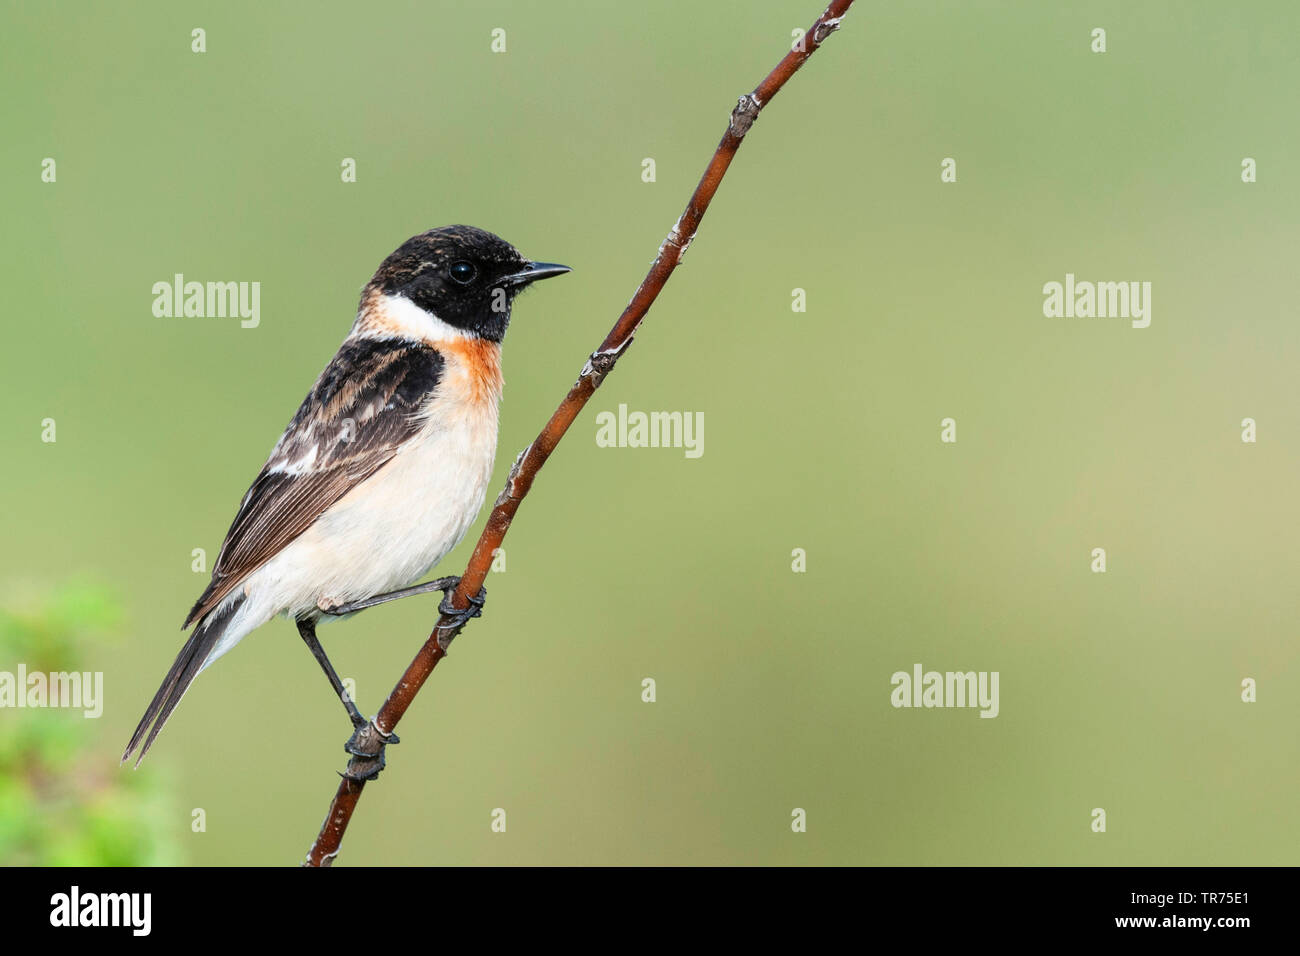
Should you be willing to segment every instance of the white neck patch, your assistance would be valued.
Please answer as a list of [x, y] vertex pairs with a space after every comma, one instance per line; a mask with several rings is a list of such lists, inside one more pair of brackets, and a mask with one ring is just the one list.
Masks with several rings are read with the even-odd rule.
[[407, 297], [399, 295], [384, 294], [377, 297], [361, 319], [357, 334], [364, 337], [371, 337], [392, 335], [430, 343], [463, 341], [479, 338], [472, 332], [455, 327], [419, 306]]

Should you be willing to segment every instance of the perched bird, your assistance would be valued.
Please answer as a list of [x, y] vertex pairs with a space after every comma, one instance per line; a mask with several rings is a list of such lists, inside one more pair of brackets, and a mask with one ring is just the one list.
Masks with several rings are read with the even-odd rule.
[[[501, 348], [515, 296], [532, 282], [571, 271], [564, 265], [529, 261], [500, 237], [470, 226], [448, 226], [412, 237], [385, 259], [363, 291], [353, 327], [297, 411], [243, 499], [217, 559], [209, 585], [192, 608], [183, 627], [195, 626], [130, 739], [123, 762], [139, 747], [138, 765], [197, 675], [254, 630], [280, 613], [291, 617], [359, 729], [367, 723], [345, 691], [314, 634], [321, 616], [341, 616], [396, 598], [455, 587], [457, 578], [443, 578], [410, 588], [459, 542], [482, 507], [495, 456], [502, 385]], [[481, 591], [462, 616], [477, 616], [484, 597]], [[445, 597], [440, 609], [452, 614]]]

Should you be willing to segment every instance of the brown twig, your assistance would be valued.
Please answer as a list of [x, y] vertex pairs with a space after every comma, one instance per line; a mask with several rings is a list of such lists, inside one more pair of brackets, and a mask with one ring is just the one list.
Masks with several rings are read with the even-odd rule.
[[[521, 503], [531, 488], [535, 477], [590, 398], [628, 347], [649, 309], [686, 252], [740, 144], [761, 111], [836, 28], [854, 0], [833, 0], [807, 32], [801, 45], [796, 45], [752, 92], [740, 98], [731, 115], [727, 129], [683, 213], [666, 238], [645, 279], [603, 342], [589, 357], [572, 388], [535, 440], [517, 457], [457, 588], [450, 597], [452, 607], [468, 608], [468, 597], [476, 594], [487, 576], [495, 549], [499, 548]], [[361, 731], [358, 750], [375, 750], [390, 735], [460, 629], [444, 614], [371, 723]], [[364, 786], [364, 781], [343, 777], [321, 829], [308, 854], [305, 866], [331, 865]], [[373, 765], [364, 758], [353, 757], [349, 762], [349, 771], [365, 770]]]

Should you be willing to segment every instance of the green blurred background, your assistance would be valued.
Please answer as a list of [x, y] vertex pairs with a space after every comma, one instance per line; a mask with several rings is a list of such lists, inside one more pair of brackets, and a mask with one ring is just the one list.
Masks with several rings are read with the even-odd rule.
[[[763, 113], [643, 333], [548, 464], [512, 528], [485, 617], [468, 628], [408, 714], [384, 775], [363, 798], [339, 857], [342, 864], [1296, 864], [1300, 661], [1295, 638], [1300, 410], [1295, 399], [1300, 57], [1295, 3], [858, 3], [843, 28]], [[70, 581], [94, 581], [117, 605], [111, 639], [86, 631], [77, 667], [105, 671], [105, 716], [53, 710], [40, 719], [90, 724], [80, 760], [150, 802], [164, 848], [134, 862], [296, 864], [312, 842], [342, 767], [347, 721], [289, 622], [271, 622], [198, 680], [131, 785], [115, 760], [183, 638], [177, 627], [208, 577], [190, 570], [195, 547], [213, 560], [246, 485], [351, 322], [359, 290], [382, 258], [414, 232], [462, 221], [497, 231], [529, 255], [575, 267], [519, 301], [506, 350], [506, 395], [494, 492], [627, 300], [698, 178], [737, 96], [755, 86], [821, 1], [555, 3], [5, 5], [1, 32], [5, 275], [2, 592], [13, 607], [58, 609]], [[388, 605], [322, 631], [332, 658], [373, 714], [435, 620], [433, 598]], [[927, 669], [1000, 671], [1002, 714], [891, 708], [889, 676], [920, 661]], [[1069, 272], [1083, 279], [1152, 281], [1153, 322], [1043, 318], [1041, 286]], [[151, 285], [180, 271], [193, 280], [261, 281], [261, 321], [153, 318]], [[705, 413], [704, 453], [596, 447], [596, 412], [628, 407]], [[118, 862], [122, 855], [31, 850], [8, 861]], [[482, 520], [439, 571], [462, 570]], [[39, 791], [10, 763], [8, 790]], [[1090, 573], [1092, 548], [1107, 548], [1109, 572]], [[939, 182], [943, 157], [958, 160], [958, 183]], [[952, 416], [959, 442], [940, 444], [939, 420]], [[1093, 27], [1107, 29], [1108, 53], [1089, 52]], [[1258, 160], [1258, 183], [1239, 181], [1244, 156]], [[1242, 418], [1258, 420], [1258, 444], [1240, 441]], [[57, 183], [40, 182], [42, 158], [57, 159]], [[357, 183], [340, 182], [342, 158], [357, 159]], [[1240, 702], [1245, 677], [1259, 681], [1258, 703]], [[791, 549], [807, 549], [807, 573], [791, 572]], [[1094, 806], [1108, 811], [1106, 834], [1089, 829]], [[807, 290], [807, 313], [791, 312], [791, 289]], [[206, 29], [207, 53], [191, 53], [192, 28]], [[506, 29], [507, 53], [489, 51], [494, 27]], [[57, 420], [57, 443], [41, 442], [42, 419]], [[791, 832], [794, 807], [807, 810], [807, 833]], [[505, 835], [489, 828], [496, 807], [508, 811]]]

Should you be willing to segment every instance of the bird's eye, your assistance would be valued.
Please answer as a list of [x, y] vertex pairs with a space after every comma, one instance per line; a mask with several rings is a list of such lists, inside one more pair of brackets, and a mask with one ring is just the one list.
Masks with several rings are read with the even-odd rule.
[[449, 271], [450, 277], [456, 282], [463, 285], [467, 285], [473, 281], [477, 275], [477, 269], [472, 263], [465, 261], [457, 261], [450, 266]]

